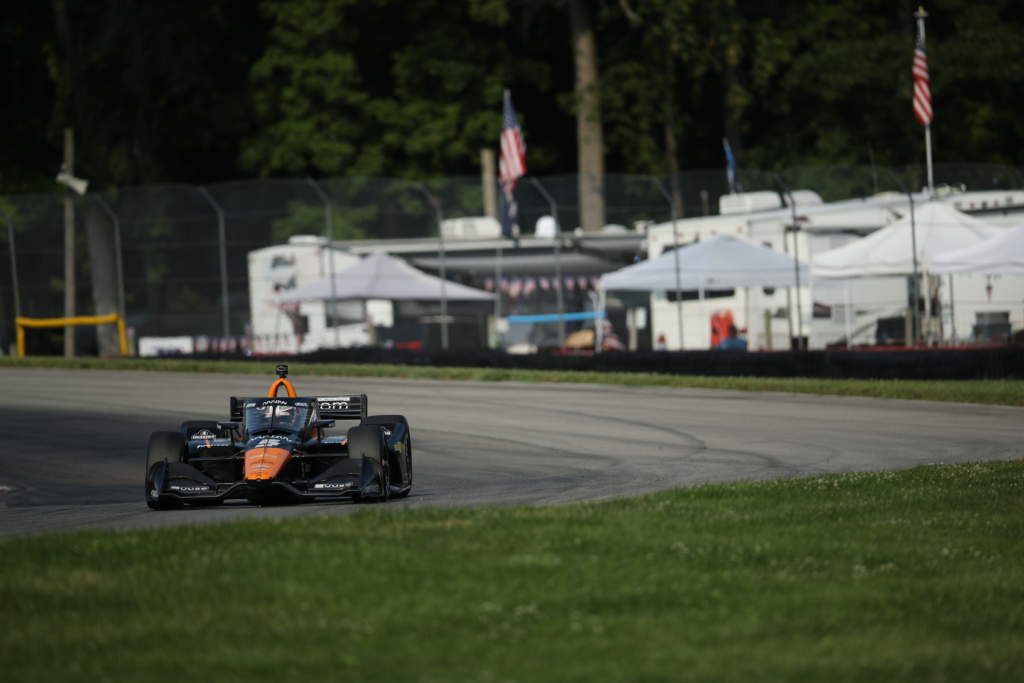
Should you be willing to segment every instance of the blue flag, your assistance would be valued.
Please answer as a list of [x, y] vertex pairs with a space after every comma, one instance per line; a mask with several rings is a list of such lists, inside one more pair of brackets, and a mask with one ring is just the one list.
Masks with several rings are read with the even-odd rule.
[[742, 185], [736, 178], [736, 161], [727, 138], [722, 139], [727, 165], [727, 176], [730, 194], [744, 191]]

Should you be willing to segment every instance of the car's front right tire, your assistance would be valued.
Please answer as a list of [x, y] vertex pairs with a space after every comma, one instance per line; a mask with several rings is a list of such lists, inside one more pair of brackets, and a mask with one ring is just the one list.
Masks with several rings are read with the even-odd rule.
[[181, 462], [185, 460], [187, 447], [183, 435], [179, 432], [155, 432], [151, 434], [147, 448], [147, 454], [145, 484], [145, 499], [149, 508], [156, 510], [163, 510], [183, 507], [181, 502], [161, 495], [166, 485], [169, 472], [169, 464], [173, 462]]

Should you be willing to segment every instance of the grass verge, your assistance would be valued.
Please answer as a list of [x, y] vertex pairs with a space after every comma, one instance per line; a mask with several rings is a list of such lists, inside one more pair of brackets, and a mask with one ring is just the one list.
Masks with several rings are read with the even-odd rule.
[[[440, 380], [541, 382], [721, 389], [943, 401], [1024, 406], [1024, 380], [970, 380], [958, 381], [878, 380], [687, 376], [645, 373], [525, 370], [490, 368], [433, 367], [371, 364], [310, 363], [290, 363], [292, 377], [313, 376], [378, 377]], [[234, 373], [271, 375], [273, 364], [244, 361], [208, 361], [141, 359], [103, 359], [89, 358], [67, 359], [51, 357], [19, 358], [0, 357], [0, 368], [43, 368]]]
[[208, 676], [216, 680], [269, 681], [356, 678], [366, 681], [979, 681], [1021, 680], [1024, 664], [1024, 462], [1011, 461], [701, 487], [606, 503], [542, 508], [451, 510], [369, 509], [348, 517], [249, 522], [142, 532], [90, 532], [0, 541], [0, 590], [5, 626], [0, 633], [0, 663], [6, 681], [93, 680], [175, 681]]

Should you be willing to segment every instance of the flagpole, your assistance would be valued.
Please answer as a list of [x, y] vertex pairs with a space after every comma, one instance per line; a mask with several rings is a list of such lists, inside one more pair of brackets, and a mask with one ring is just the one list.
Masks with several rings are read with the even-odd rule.
[[[926, 158], [927, 180], [928, 193], [930, 197], [934, 195], [934, 187], [931, 132], [929, 123], [925, 127]], [[925, 18], [929, 15], [920, 5], [914, 16], [917, 18], [917, 27], [921, 45], [924, 46], [925, 42]]]
[[929, 196], [934, 196], [934, 183], [933, 176], [932, 153], [932, 144], [931, 139], [930, 124], [925, 127], [926, 156], [927, 172], [928, 188]]
[[503, 95], [502, 116], [502, 132], [500, 137], [499, 178], [502, 202], [502, 232], [497, 255], [496, 272], [496, 324], [500, 324], [501, 304], [502, 290], [501, 292], [502, 243], [506, 237], [512, 239], [514, 248], [519, 249], [518, 232], [518, 210], [514, 195], [516, 181], [527, 173], [525, 158], [526, 146], [512, 104], [510, 90], [505, 88]]
[[504, 238], [500, 237], [497, 248], [495, 270], [495, 286], [494, 284], [495, 298], [494, 311], [495, 323], [496, 347], [500, 349], [503, 348], [502, 341], [502, 303], [501, 299], [502, 295], [501, 284], [502, 275], [503, 242]]

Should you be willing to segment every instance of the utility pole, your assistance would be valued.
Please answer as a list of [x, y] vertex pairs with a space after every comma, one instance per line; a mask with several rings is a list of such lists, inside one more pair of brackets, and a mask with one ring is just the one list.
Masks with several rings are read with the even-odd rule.
[[[65, 282], [64, 317], [70, 318], [75, 316], [76, 287], [75, 266], [76, 257], [75, 248], [75, 222], [74, 199], [71, 188], [66, 188], [64, 195], [64, 276]], [[64, 155], [62, 169], [70, 176], [74, 176], [74, 143], [73, 128], [64, 128]], [[75, 356], [75, 328], [69, 325], [65, 327], [64, 342], [64, 356], [69, 359]]]

